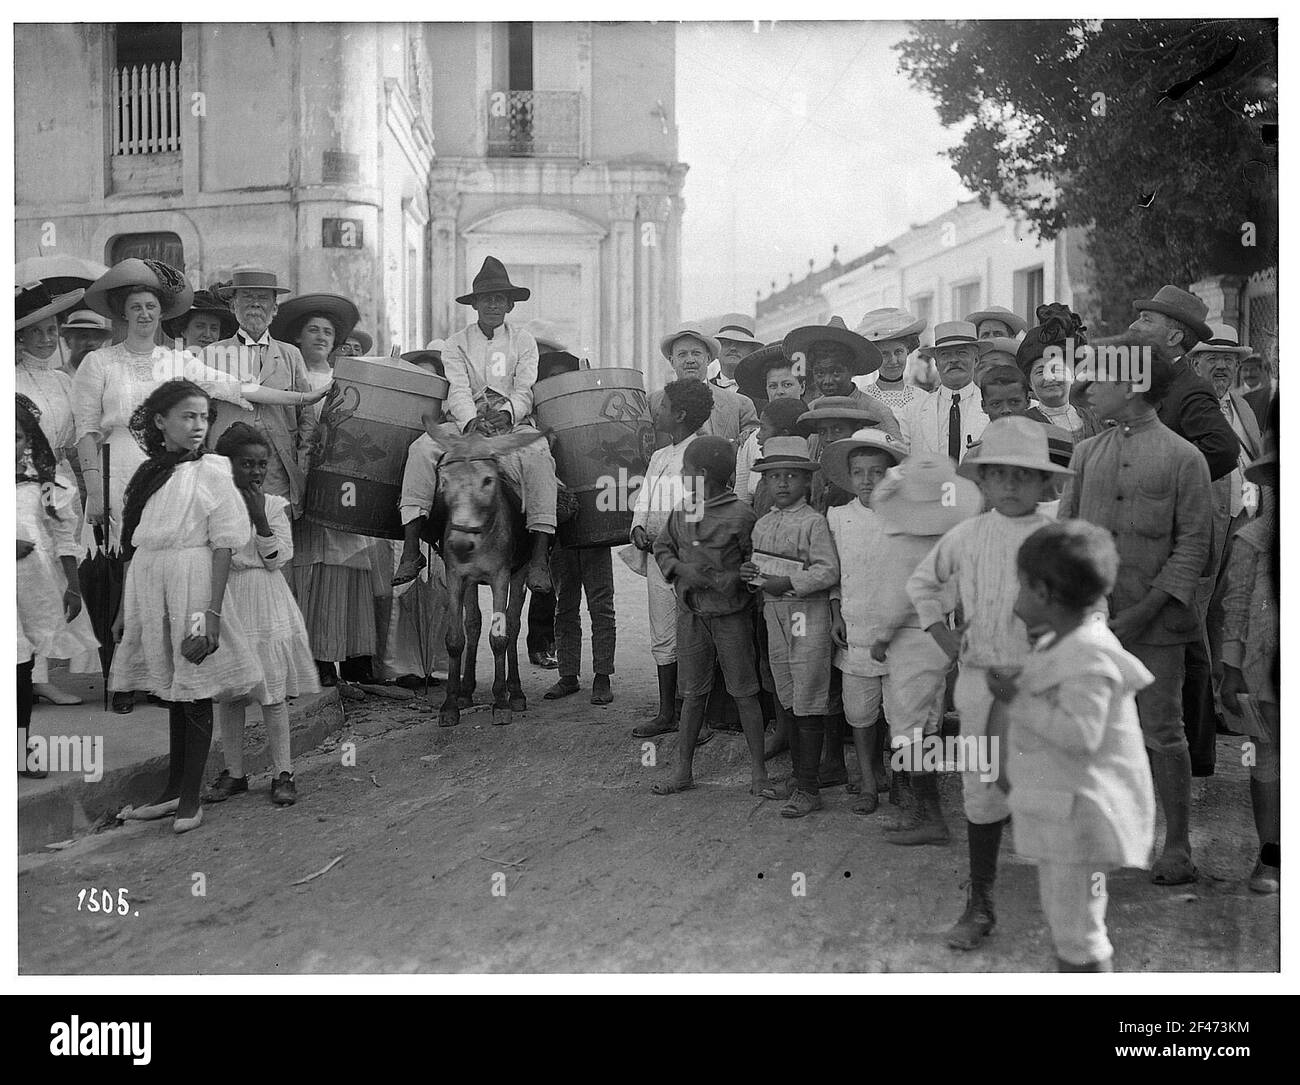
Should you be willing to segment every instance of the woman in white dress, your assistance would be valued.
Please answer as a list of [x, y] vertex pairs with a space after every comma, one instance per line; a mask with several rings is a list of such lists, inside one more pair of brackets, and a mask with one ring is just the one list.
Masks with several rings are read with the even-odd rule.
[[[297, 800], [292, 768], [287, 698], [320, 691], [303, 617], [281, 570], [292, 560], [293, 548], [287, 498], [262, 492], [272, 451], [266, 435], [248, 424], [236, 422], [218, 439], [216, 452], [230, 461], [233, 481], [246, 506], [253, 531], [247, 543], [233, 554], [225, 607], [238, 615], [263, 670], [266, 700], [262, 701], [262, 715], [273, 765], [271, 800], [277, 805], [291, 805]], [[243, 760], [246, 702], [221, 703], [217, 711], [226, 766], [205, 794], [205, 801], [220, 802], [249, 790]]]
[[[376, 680], [373, 659], [379, 648], [376, 600], [391, 593], [391, 547], [383, 540], [326, 527], [305, 516], [293, 522], [294, 552], [290, 581], [305, 620], [321, 685], [334, 686], [341, 675], [344, 680], [370, 684]], [[336, 344], [346, 342], [360, 315], [349, 299], [330, 294], [308, 294], [288, 299], [281, 305], [271, 326], [271, 337], [299, 346], [313, 387], [325, 387], [333, 379], [332, 356]]]
[[192, 381], [165, 381], [133, 415], [131, 429], [139, 434], [148, 456], [128, 486], [120, 538], [127, 567], [122, 600], [114, 630], [119, 637], [108, 684], [115, 691], [147, 690], [169, 703], [170, 767], [167, 781], [160, 795], [144, 808], [123, 810], [122, 819], [152, 820], [175, 812], [175, 832], [196, 828], [201, 821], [200, 788], [212, 736], [213, 702], [267, 696], [263, 672], [236, 611], [222, 612], [233, 552], [243, 548], [252, 533], [246, 508], [233, 483], [228, 459], [203, 453], [211, 409], [208, 394]]
[[[74, 470], [70, 457], [74, 453], [75, 429], [72, 407], [72, 379], [64, 369], [59, 330], [61, 320], [81, 299], [85, 291], [79, 290], [53, 297], [43, 284], [37, 283], [20, 289], [16, 299], [16, 392], [28, 398], [37, 409], [39, 424], [53, 454], [57, 480], [63, 488], [61, 495], [68, 503], [68, 527], [75, 541], [81, 515], [81, 504]], [[82, 698], [59, 689], [49, 682], [47, 660], [40, 653], [35, 657], [32, 678], [34, 697], [58, 705], [82, 704]]]
[[[16, 591], [19, 749], [26, 754], [33, 695], [32, 671], [36, 658], [70, 659], [72, 670], [91, 671], [98, 669], [98, 644], [82, 606], [77, 572], [75, 530], [75, 489], [57, 481], [54, 456], [39, 425], [39, 412], [26, 396], [17, 396], [15, 440], [17, 461], [15, 521], [17, 541]], [[20, 768], [22, 775], [45, 776], [45, 765], [29, 761]]]
[[[275, 389], [241, 381], [241, 376], [208, 368], [189, 352], [156, 344], [160, 323], [189, 311], [194, 293], [178, 271], [160, 262], [128, 259], [114, 266], [87, 290], [84, 303], [93, 310], [127, 324], [126, 340], [89, 353], [80, 365], [72, 387], [78, 452], [86, 485], [86, 519], [91, 526], [107, 523], [106, 539], [109, 555], [118, 556], [127, 484], [146, 457], [128, 428], [133, 414], [153, 391], [168, 379], [183, 378], [196, 382], [209, 396], [246, 409], [252, 403], [303, 405], [324, 398], [326, 387], [311, 394]], [[131, 712], [133, 701], [128, 693], [113, 698], [113, 711]], [[108, 509], [104, 507], [103, 451], [108, 449]], [[120, 563], [112, 572], [117, 587], [121, 583]]]

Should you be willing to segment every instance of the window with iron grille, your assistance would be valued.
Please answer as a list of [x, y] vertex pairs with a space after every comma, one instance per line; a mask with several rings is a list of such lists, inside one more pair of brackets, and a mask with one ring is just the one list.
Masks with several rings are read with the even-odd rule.
[[111, 121], [111, 153], [115, 155], [138, 155], [177, 151], [180, 147], [180, 101], [181, 23], [117, 23], [114, 35], [114, 58], [110, 70], [109, 105]]
[[168, 232], [154, 232], [118, 235], [109, 243], [108, 262], [111, 266], [129, 258], [158, 260], [182, 272], [185, 268], [183, 244], [178, 234]]

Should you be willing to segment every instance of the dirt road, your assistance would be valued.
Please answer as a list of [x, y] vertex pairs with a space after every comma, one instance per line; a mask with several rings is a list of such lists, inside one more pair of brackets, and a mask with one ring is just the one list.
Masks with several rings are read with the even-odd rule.
[[[347, 705], [349, 726], [338, 746], [298, 762], [299, 804], [282, 810], [269, 805], [265, 776], [245, 796], [211, 808], [200, 830], [177, 838], [166, 821], [114, 829], [54, 855], [22, 857], [19, 881], [19, 969], [26, 974], [662, 971], [1037, 971], [1053, 968], [1052, 948], [1038, 907], [1035, 869], [1004, 848], [998, 888], [999, 927], [984, 949], [964, 956], [946, 949], [941, 935], [961, 911], [966, 852], [955, 776], [943, 784], [954, 843], [946, 848], [898, 848], [886, 844], [875, 818], [852, 815], [843, 788], [827, 791], [825, 811], [794, 823], [778, 817], [777, 804], [750, 798], [743, 738], [723, 734], [699, 753], [695, 791], [662, 799], [649, 793], [650, 780], [673, 756], [675, 735], [660, 741], [652, 769], [629, 728], [653, 708], [653, 670], [642, 625], [643, 584], [616, 562], [620, 634], [614, 705], [591, 707], [585, 692], [555, 703], [540, 698], [555, 675], [523, 664], [529, 708], [511, 727], [493, 728], [487, 708], [465, 713], [457, 729], [436, 728], [436, 706], [372, 701]], [[1120, 970], [1273, 970], [1278, 964], [1278, 897], [1258, 898], [1244, 887], [1255, 853], [1245, 771], [1237, 761], [1240, 740], [1222, 739], [1219, 776], [1197, 784], [1192, 836], [1202, 880], [1192, 887], [1157, 888], [1133, 870], [1111, 876], [1109, 922]], [[78, 911], [78, 890], [127, 888], [128, 916]], [[338, 857], [342, 860], [318, 878], [293, 885]], [[345, 765], [346, 742], [355, 742], [355, 765]], [[807, 895], [792, 894], [801, 873]]]

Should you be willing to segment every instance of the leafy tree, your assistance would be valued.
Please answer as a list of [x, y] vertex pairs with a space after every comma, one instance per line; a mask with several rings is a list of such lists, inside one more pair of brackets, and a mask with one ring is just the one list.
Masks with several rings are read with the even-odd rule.
[[1169, 282], [1185, 286], [1211, 273], [1246, 274], [1277, 263], [1277, 23], [1272, 20], [1195, 19], [1191, 20], [954, 21], [909, 23], [910, 37], [897, 44], [902, 71], [935, 98], [942, 123], [964, 128], [963, 140], [948, 152], [962, 181], [987, 207], [992, 197], [1024, 215], [1045, 239], [1055, 238], [1064, 228], [1089, 228], [1088, 251], [1094, 266], [1093, 298], [1086, 315], [1096, 331], [1118, 331], [1132, 319], [1131, 301]]

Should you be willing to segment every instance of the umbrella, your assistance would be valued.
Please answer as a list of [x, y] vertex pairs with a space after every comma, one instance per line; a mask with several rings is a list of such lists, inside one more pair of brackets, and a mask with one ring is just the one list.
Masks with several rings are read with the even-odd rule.
[[54, 255], [31, 257], [17, 262], [15, 266], [15, 283], [43, 282], [55, 294], [88, 287], [109, 270], [104, 264], [68, 255]]
[[101, 450], [105, 523], [94, 528], [94, 536], [98, 546], [96, 553], [82, 562], [78, 570], [78, 578], [92, 626], [100, 645], [101, 670], [104, 681], [104, 710], [109, 708], [108, 676], [114, 651], [112, 624], [122, 597], [121, 564], [115, 561], [108, 555], [109, 533], [109, 497], [108, 486], [110, 459], [109, 445], [105, 444]]

